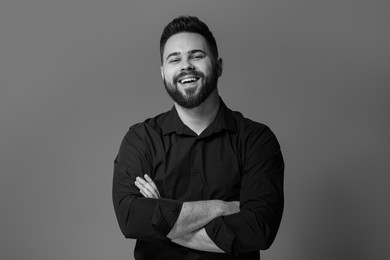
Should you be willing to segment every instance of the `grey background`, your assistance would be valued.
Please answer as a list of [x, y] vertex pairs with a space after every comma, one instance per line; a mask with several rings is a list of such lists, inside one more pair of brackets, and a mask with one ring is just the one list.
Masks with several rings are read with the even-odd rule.
[[279, 234], [272, 248], [262, 254], [262, 259], [317, 259], [390, 259], [389, 242], [389, 166], [390, 124], [389, 119], [390, 67], [389, 1], [180, 1], [70, 0], [64, 1], [42, 0], [1, 0], [0, 5], [0, 174], [0, 259], [132, 259], [134, 240], [125, 240], [118, 227], [111, 202], [111, 189], [113, 162], [121, 140], [129, 126], [171, 108], [172, 104], [164, 89], [160, 78], [158, 42], [163, 26], [179, 14], [196, 15], [208, 24], [216, 37], [225, 67], [219, 86], [221, 95], [230, 108], [240, 111], [249, 118], [268, 124], [278, 136], [286, 160], [286, 208]]

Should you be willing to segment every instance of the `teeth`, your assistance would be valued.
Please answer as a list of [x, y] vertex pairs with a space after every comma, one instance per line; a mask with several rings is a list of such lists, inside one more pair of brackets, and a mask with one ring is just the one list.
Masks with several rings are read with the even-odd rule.
[[196, 81], [196, 78], [187, 78], [182, 80], [181, 79], [181, 83], [185, 83], [193, 81]]

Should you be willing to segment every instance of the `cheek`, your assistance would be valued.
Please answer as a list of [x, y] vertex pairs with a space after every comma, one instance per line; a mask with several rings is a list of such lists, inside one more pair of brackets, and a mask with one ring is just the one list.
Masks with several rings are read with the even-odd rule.
[[163, 73], [163, 79], [170, 82], [172, 81], [174, 74], [172, 70], [170, 70], [164, 69], [162, 75]]
[[198, 68], [204, 73], [204, 74], [209, 75], [212, 73], [215, 68], [214, 68], [212, 64], [203, 64], [203, 65]]

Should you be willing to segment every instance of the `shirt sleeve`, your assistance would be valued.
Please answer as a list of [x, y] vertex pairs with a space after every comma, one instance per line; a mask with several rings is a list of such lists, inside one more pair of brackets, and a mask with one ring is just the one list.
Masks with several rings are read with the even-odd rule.
[[205, 230], [210, 238], [216, 245], [229, 254], [236, 255], [251, 251], [268, 249], [274, 240], [280, 224], [282, 216], [284, 204], [283, 185], [284, 167], [284, 163], [279, 144], [276, 138], [270, 129], [266, 128], [265, 130], [252, 135], [246, 139], [245, 154], [244, 165], [241, 179], [240, 202], [240, 212], [232, 215], [218, 217], [210, 222], [205, 226]]
[[150, 155], [144, 141], [135, 131], [130, 128], [123, 140], [120, 147], [119, 152], [114, 162], [114, 170], [112, 194], [115, 213], [121, 230], [125, 237], [153, 241], [158, 241], [169, 240], [166, 236], [172, 228], [177, 219], [182, 207], [182, 202], [168, 199], [162, 199], [144, 198], [134, 183], [136, 176], [143, 177], [144, 174], [151, 174], [152, 170], [152, 165]]

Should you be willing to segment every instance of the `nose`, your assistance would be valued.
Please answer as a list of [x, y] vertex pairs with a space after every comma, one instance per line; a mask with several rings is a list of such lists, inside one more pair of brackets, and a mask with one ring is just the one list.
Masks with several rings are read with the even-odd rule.
[[182, 72], [184, 70], [193, 70], [194, 68], [193, 64], [187, 59], [183, 59], [182, 61], [181, 68]]

